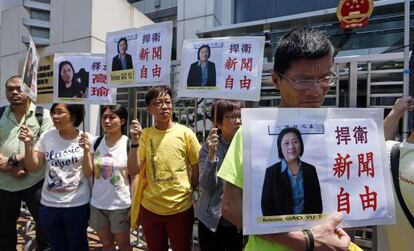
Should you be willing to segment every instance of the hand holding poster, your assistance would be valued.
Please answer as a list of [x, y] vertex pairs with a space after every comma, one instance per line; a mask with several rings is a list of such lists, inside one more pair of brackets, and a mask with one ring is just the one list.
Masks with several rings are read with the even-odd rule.
[[261, 79], [263, 61], [264, 37], [229, 37], [225, 38], [195, 39], [184, 41], [182, 53], [182, 65], [178, 95], [179, 97], [214, 98], [234, 99], [256, 101], [260, 101]]
[[28, 50], [24, 64], [23, 70], [22, 73], [22, 81], [23, 79], [22, 91], [27, 94], [29, 98], [33, 101], [37, 101], [37, 72], [39, 61], [39, 56], [37, 52], [36, 47], [31, 37], [30, 36], [30, 41]]
[[244, 234], [261, 234], [285, 232], [302, 229], [307, 229], [326, 220], [327, 216], [337, 211], [343, 213], [343, 221], [340, 227], [351, 227], [393, 223], [395, 219], [394, 199], [391, 190], [386, 188], [392, 186], [391, 179], [385, 155], [385, 146], [382, 123], [384, 112], [380, 109], [339, 109], [335, 108], [325, 109], [283, 109], [242, 109], [244, 146], [244, 174], [245, 186], [243, 192], [243, 222]]
[[109, 86], [113, 88], [158, 85], [169, 85], [170, 79], [171, 56], [172, 38], [172, 22], [165, 22], [156, 24], [113, 32], [107, 33], [106, 42], [106, 51], [108, 67], [108, 76], [110, 76]]
[[53, 91], [55, 103], [68, 103], [91, 104], [114, 104], [116, 99], [116, 89], [111, 89], [108, 87], [106, 69], [107, 71], [105, 56], [101, 54], [75, 53], [67, 53], [63, 54], [55, 54], [54, 61], [54, 75], [53, 73], [54, 82]]

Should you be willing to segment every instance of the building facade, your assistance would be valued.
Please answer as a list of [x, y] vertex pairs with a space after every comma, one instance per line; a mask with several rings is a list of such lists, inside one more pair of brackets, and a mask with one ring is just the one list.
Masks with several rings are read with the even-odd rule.
[[[9, 77], [21, 73], [29, 41], [29, 33], [35, 42], [41, 61], [44, 57], [53, 60], [54, 53], [76, 52], [95, 53], [105, 53], [105, 41], [107, 32], [136, 27], [154, 23], [125, 0], [36, 0], [11, 1], [5, 0], [2, 6], [0, 34], [0, 105], [6, 104], [4, 84]], [[99, 106], [89, 104], [86, 108], [86, 117], [85, 122], [87, 130], [94, 134], [98, 132], [99, 126], [97, 119]], [[52, 83], [50, 81], [45, 83], [39, 83], [39, 92], [52, 93]], [[46, 106], [50, 105], [50, 99]]]
[[[275, 46], [279, 38], [287, 31], [295, 27], [310, 26], [323, 31], [331, 40], [335, 48], [335, 71], [341, 78], [330, 91], [323, 106], [340, 107], [385, 107], [385, 115], [389, 112], [396, 99], [408, 93], [408, 87], [414, 85], [411, 73], [411, 85], [407, 78], [410, 70], [408, 65], [404, 66], [404, 47], [412, 50], [414, 38], [414, 1], [409, 1], [410, 8], [408, 26], [405, 20], [405, 0], [384, 0], [374, 1], [374, 9], [367, 26], [350, 30], [342, 30], [336, 14], [339, 0], [309, 1], [294, 0], [290, 1], [276, 0], [272, 1], [266, 0], [251, 1], [247, 0], [230, 0], [226, 1], [212, 0], [179, 0], [175, 1], [157, 0], [144, 0], [133, 3], [136, 7], [155, 22], [161, 19], [170, 19], [174, 21], [176, 29], [175, 34], [176, 44], [181, 45], [185, 39], [252, 35], [265, 36], [266, 40], [262, 81], [261, 102], [250, 102], [247, 106], [275, 106], [281, 101], [277, 91], [273, 87], [271, 81], [271, 73]], [[175, 66], [180, 66], [181, 47], [176, 48]], [[173, 72], [174, 85], [178, 84], [179, 67], [175, 67]], [[405, 38], [404, 29], [409, 26], [408, 43], [404, 42]], [[196, 105], [194, 100], [194, 107], [201, 108]]]

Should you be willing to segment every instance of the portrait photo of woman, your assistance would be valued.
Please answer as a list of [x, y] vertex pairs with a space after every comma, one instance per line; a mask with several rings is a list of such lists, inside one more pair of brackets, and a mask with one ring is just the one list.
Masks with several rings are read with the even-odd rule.
[[[71, 62], [64, 60], [59, 65], [59, 80], [58, 85], [59, 83], [58, 97], [75, 98], [86, 98], [87, 94], [87, 89], [88, 83], [82, 83], [77, 80], [80, 79], [87, 81], [87, 78], [80, 76], [76, 76], [80, 74], [75, 74], [74, 68]], [[82, 68], [83, 75], [87, 74]]]
[[130, 54], [126, 53], [126, 52], [128, 48], [128, 43], [126, 37], [121, 37], [118, 42], [117, 47], [118, 54], [114, 57], [113, 56], [112, 65], [112, 71], [116, 71], [123, 70], [132, 69], [133, 67], [132, 58]]
[[292, 214], [321, 214], [323, 209], [320, 186], [316, 170], [314, 166], [301, 160], [304, 150], [304, 146], [302, 136], [299, 130], [293, 127], [283, 128], [278, 136], [277, 141], [278, 156], [281, 161], [274, 164], [266, 169], [262, 191], [261, 204], [263, 216], [291, 215]]
[[23, 83], [25, 83], [30, 88], [33, 80], [34, 71], [33, 52], [32, 48], [29, 48], [29, 51], [27, 59], [24, 73], [23, 78]]
[[211, 49], [209, 45], [205, 44], [198, 49], [197, 53], [197, 57], [198, 61], [191, 64], [187, 79], [187, 87], [202, 87], [206, 86], [207, 87], [216, 86], [216, 73], [215, 64], [209, 60], [211, 53]]

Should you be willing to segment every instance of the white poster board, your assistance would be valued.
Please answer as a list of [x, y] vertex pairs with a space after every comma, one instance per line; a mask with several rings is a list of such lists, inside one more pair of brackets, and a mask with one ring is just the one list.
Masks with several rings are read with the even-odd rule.
[[116, 103], [116, 89], [109, 89], [108, 80], [106, 72], [107, 68], [105, 54], [73, 53], [63, 53], [61, 54], [55, 54], [53, 68], [53, 101], [56, 103], [90, 104], [112, 105]]
[[260, 101], [261, 80], [263, 63], [264, 37], [255, 36], [253, 37], [234, 37], [185, 40], [183, 45], [181, 62], [180, 79], [178, 94], [179, 97], [209, 98], [217, 98], [256, 101]]
[[[383, 131], [383, 109], [358, 109], [322, 108], [315, 109], [272, 108], [242, 109], [244, 153], [243, 228], [244, 234], [261, 234], [285, 232], [309, 228], [314, 225], [322, 223], [331, 214], [338, 211], [343, 213], [342, 227], [353, 227], [371, 225], [390, 224], [395, 222], [395, 212], [391, 178], [386, 155]], [[300, 141], [294, 141], [297, 146], [289, 145], [289, 137], [298, 133], [286, 133], [296, 127], [303, 140], [303, 147]], [[285, 165], [281, 162], [295, 161], [298, 156], [300, 165], [299, 171], [291, 170], [294, 164]], [[298, 203], [294, 203], [293, 193]], [[304, 155], [300, 156], [301, 149]], [[280, 156], [287, 160], [282, 161]]]
[[172, 22], [163, 22], [155, 24], [113, 32], [108, 32], [106, 38], [106, 53], [108, 69], [109, 85], [112, 88], [163, 85], [170, 85], [171, 58], [172, 40]]
[[38, 55], [36, 47], [30, 35], [30, 41], [22, 72], [22, 91], [27, 94], [30, 99], [35, 102], [37, 99], [37, 76], [39, 61], [39, 55]]

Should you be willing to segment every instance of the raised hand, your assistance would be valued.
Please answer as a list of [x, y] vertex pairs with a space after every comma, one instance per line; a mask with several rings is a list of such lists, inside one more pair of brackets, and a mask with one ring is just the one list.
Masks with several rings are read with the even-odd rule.
[[346, 232], [342, 228], [337, 228], [338, 224], [342, 221], [342, 213], [337, 213], [330, 217], [326, 223], [313, 227], [310, 229], [313, 234], [315, 242], [315, 246], [314, 250], [320, 251], [329, 250], [340, 250], [346, 251], [350, 243], [350, 238]]
[[139, 139], [143, 131], [141, 126], [138, 120], [134, 119], [133, 121], [132, 119], [130, 126], [130, 130], [131, 144], [137, 144], [139, 143]]
[[80, 138], [79, 141], [79, 146], [85, 150], [85, 151], [89, 152], [90, 148], [90, 141], [87, 133], [82, 133]]
[[33, 143], [34, 141], [34, 135], [30, 128], [25, 125], [22, 125], [20, 129], [20, 132], [18, 137], [20, 141], [24, 142], [25, 143]]
[[206, 142], [208, 146], [208, 156], [207, 156], [210, 161], [214, 161], [216, 158], [216, 156], [217, 148], [219, 140], [219, 136], [217, 132], [218, 130], [218, 128], [211, 128], [211, 129], [207, 138]]

